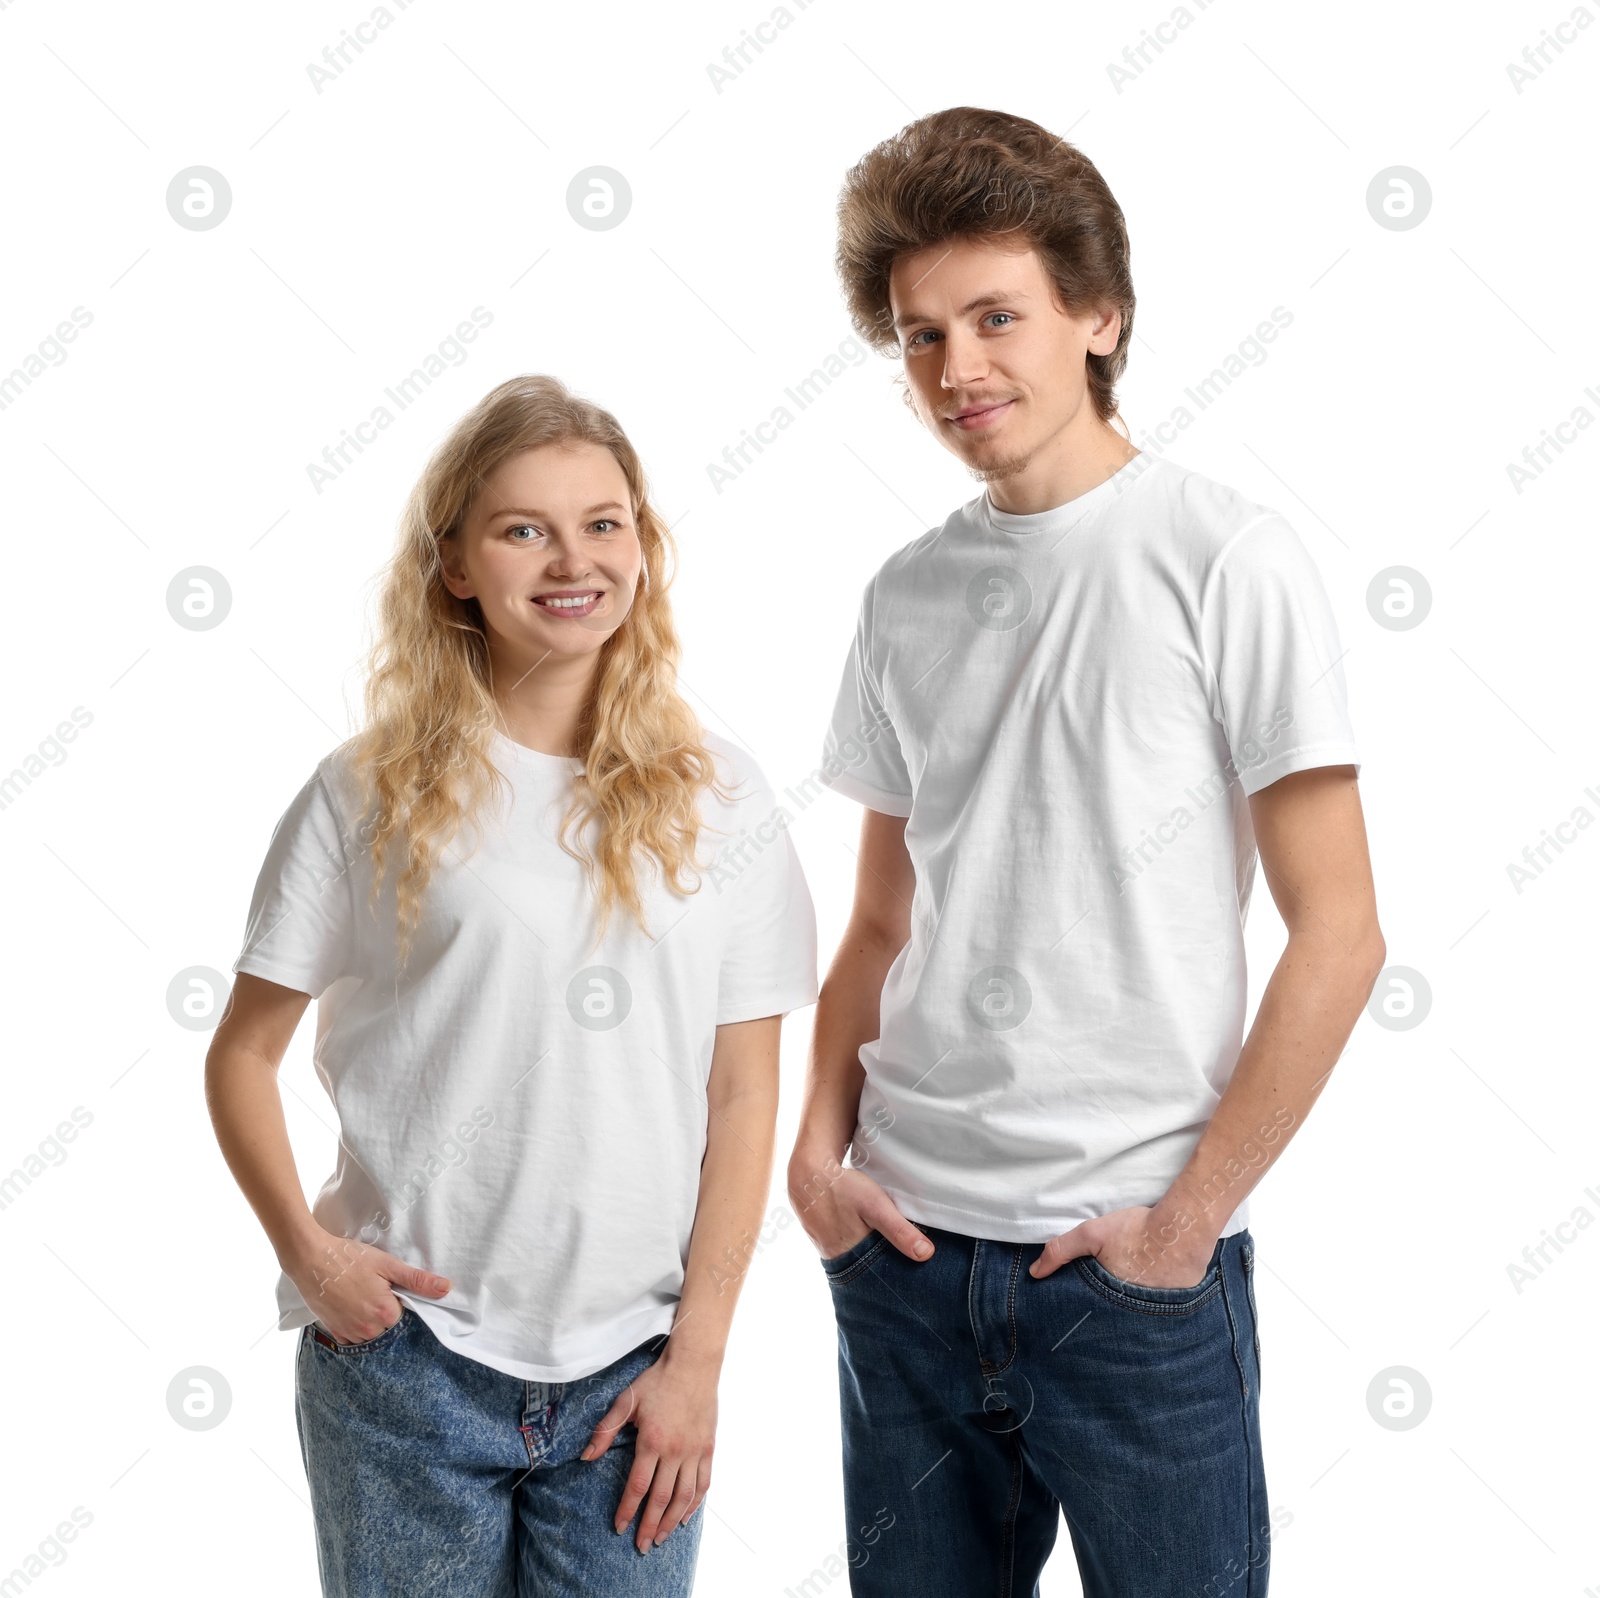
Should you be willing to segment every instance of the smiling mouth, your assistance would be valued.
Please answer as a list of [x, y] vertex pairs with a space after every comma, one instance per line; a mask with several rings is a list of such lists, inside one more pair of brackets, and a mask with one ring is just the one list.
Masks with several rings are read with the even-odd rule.
[[602, 591], [589, 590], [578, 593], [533, 596], [533, 603], [554, 616], [569, 618], [583, 618], [593, 613], [604, 598]]
[[963, 430], [981, 430], [996, 423], [1015, 401], [1007, 399], [993, 404], [972, 409], [948, 418], [951, 424]]

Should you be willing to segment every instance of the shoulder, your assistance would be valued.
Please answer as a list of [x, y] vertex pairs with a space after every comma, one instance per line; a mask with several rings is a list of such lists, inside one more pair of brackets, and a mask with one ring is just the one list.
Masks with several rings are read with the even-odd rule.
[[739, 795], [737, 802], [746, 802], [751, 795], [770, 796], [771, 788], [764, 772], [753, 756], [740, 745], [716, 733], [702, 729], [701, 742], [712, 757], [718, 781]]
[[933, 568], [934, 563], [946, 546], [946, 535], [971, 522], [982, 500], [980, 495], [950, 513], [946, 519], [892, 552], [868, 581], [863, 593], [863, 608], [869, 619], [872, 609], [879, 599], [917, 586]]
[[355, 757], [356, 739], [350, 739], [325, 754], [317, 763], [310, 781], [321, 786], [329, 798], [338, 799], [360, 786], [359, 768]]
[[1310, 564], [1310, 556], [1288, 518], [1277, 507], [1257, 501], [1235, 487], [1163, 457], [1152, 457], [1150, 467], [1128, 491], [1146, 536], [1166, 546], [1174, 568], [1186, 573], [1185, 582], [1202, 607], [1225, 572], [1236, 579], [1250, 572], [1301, 571]]
[[753, 827], [777, 817], [781, 825], [787, 823], [787, 812], [758, 762], [746, 749], [720, 735], [703, 730], [702, 742], [712, 756], [718, 780], [728, 797], [724, 798], [707, 789], [705, 795], [705, 808], [716, 817], [712, 825], [723, 828], [731, 823], [736, 827]]
[[1221, 558], [1244, 536], [1258, 528], [1273, 527], [1287, 531], [1289, 524], [1277, 508], [1254, 500], [1235, 487], [1163, 457], [1152, 457], [1150, 467], [1127, 492], [1140, 497], [1144, 513], [1161, 515], [1200, 554], [1214, 560]]
[[304, 783], [294, 801], [293, 808], [309, 818], [335, 826], [342, 833], [354, 832], [364, 806], [364, 783], [354, 755], [356, 740], [351, 738], [323, 756]]

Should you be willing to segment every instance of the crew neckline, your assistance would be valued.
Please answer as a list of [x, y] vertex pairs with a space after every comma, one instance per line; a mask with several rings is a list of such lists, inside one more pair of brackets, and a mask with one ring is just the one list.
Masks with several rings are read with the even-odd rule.
[[583, 762], [577, 758], [550, 754], [512, 740], [498, 729], [494, 729], [495, 747], [515, 759], [530, 765], [563, 766], [572, 771], [583, 770]]
[[1148, 469], [1154, 457], [1142, 449], [1110, 476], [1092, 488], [1059, 505], [1037, 513], [1021, 514], [1004, 512], [994, 506], [987, 485], [980, 499], [981, 514], [992, 529], [1005, 534], [1020, 535], [1067, 531], [1124, 491]]

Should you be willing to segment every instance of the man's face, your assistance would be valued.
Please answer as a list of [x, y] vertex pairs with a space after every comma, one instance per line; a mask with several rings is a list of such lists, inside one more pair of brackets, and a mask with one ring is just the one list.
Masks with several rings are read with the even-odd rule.
[[1094, 312], [1076, 318], [1059, 307], [1041, 258], [1031, 246], [1003, 249], [998, 241], [954, 238], [898, 258], [891, 269], [889, 295], [912, 401], [922, 422], [983, 482], [1016, 475], [1073, 421], [1097, 421], [1087, 391], [1086, 354], [1108, 354], [1117, 346], [1120, 312]]

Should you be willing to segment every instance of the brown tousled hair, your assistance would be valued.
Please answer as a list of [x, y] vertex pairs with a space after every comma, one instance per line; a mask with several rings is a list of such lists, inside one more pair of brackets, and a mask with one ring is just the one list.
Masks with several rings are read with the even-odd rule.
[[1028, 118], [998, 111], [959, 106], [924, 116], [873, 148], [848, 172], [838, 205], [839, 238], [835, 260], [853, 327], [870, 346], [882, 353], [899, 351], [889, 300], [890, 270], [897, 257], [958, 237], [1002, 240], [1008, 235], [1038, 251], [1064, 310], [1076, 317], [1108, 302], [1123, 313], [1118, 341], [1111, 353], [1087, 355], [1087, 384], [1097, 415], [1106, 423], [1119, 414], [1114, 388], [1127, 363], [1135, 306], [1125, 216], [1099, 171], [1081, 151]]

